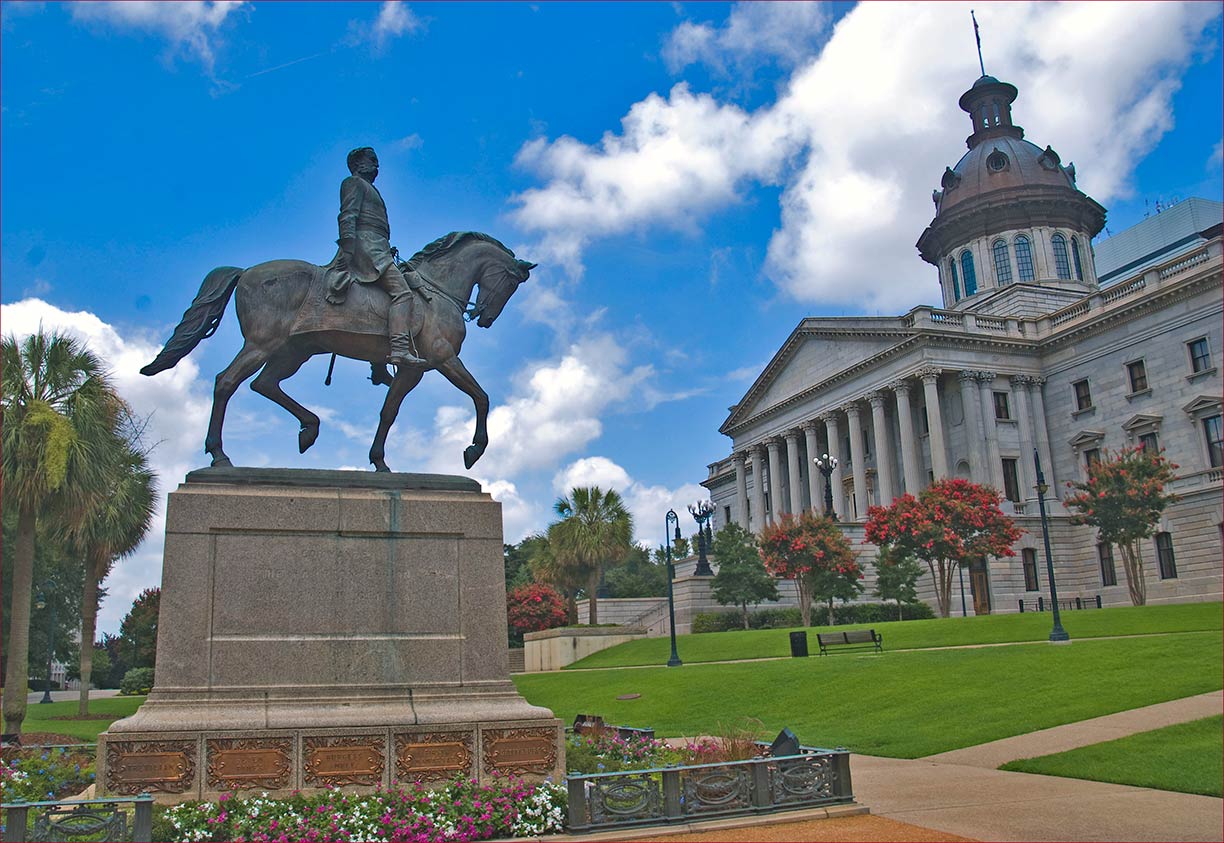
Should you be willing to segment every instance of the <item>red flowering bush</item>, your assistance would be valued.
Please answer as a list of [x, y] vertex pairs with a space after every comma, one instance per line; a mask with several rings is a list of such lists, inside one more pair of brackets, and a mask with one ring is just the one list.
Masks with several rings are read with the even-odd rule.
[[520, 638], [524, 633], [544, 630], [565, 625], [567, 617], [564, 597], [557, 591], [549, 586], [536, 583], [530, 583], [518, 587], [510, 591], [507, 598], [507, 618], [511, 633]]
[[786, 513], [778, 522], [763, 528], [758, 539], [759, 554], [769, 573], [777, 577], [795, 580], [798, 589], [801, 616], [804, 627], [811, 625], [811, 602], [817, 598], [828, 604], [831, 626], [833, 599], [850, 600], [862, 590], [861, 581], [863, 574], [857, 563], [850, 543], [831, 519], [806, 511], [798, 517]]
[[873, 506], [869, 508], [865, 531], [867, 541], [926, 562], [933, 578], [940, 617], [949, 617], [953, 577], [958, 565], [967, 565], [979, 559], [1014, 555], [1011, 545], [1022, 533], [999, 507], [1001, 496], [995, 489], [960, 478], [945, 478], [932, 483], [916, 497], [908, 494], [896, 499], [890, 507]]
[[1134, 605], [1144, 605], [1146, 601], [1146, 583], [1138, 541], [1150, 537], [1165, 508], [1177, 499], [1176, 495], [1165, 492], [1165, 486], [1174, 480], [1177, 467], [1160, 453], [1138, 447], [1124, 449], [1115, 453], [1105, 452], [1102, 459], [1089, 465], [1087, 482], [1072, 482], [1067, 485], [1076, 491], [1063, 501], [1074, 512], [1072, 523], [1097, 526], [1101, 541], [1118, 546], [1122, 555], [1130, 596]]

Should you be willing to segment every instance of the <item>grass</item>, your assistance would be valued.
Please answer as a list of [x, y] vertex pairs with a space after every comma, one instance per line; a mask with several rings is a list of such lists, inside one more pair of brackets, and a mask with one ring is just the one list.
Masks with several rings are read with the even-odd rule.
[[1224, 714], [1179, 724], [1061, 753], [1009, 762], [999, 769], [1106, 782], [1219, 797], [1224, 796], [1224, 745], [1221, 738], [1224, 727]]
[[36, 703], [29, 704], [22, 728], [23, 733], [46, 732], [72, 736], [84, 743], [91, 743], [115, 720], [132, 715], [145, 700], [145, 696], [116, 696], [104, 698], [91, 698], [89, 706], [91, 715], [106, 715], [105, 719], [78, 720], [57, 718], [68, 718], [76, 716], [79, 705], [77, 700], [44, 704]]
[[[661, 737], [712, 734], [749, 716], [764, 722], [764, 739], [788, 725], [804, 744], [829, 748], [843, 746], [861, 753], [906, 758], [920, 757], [1142, 706], [1220, 689], [1224, 684], [1224, 667], [1219, 656], [1224, 636], [1210, 631], [1168, 637], [1078, 640], [1069, 646], [1038, 644], [997, 648], [928, 650], [712, 665], [530, 674], [513, 677], [518, 688], [530, 702], [550, 708], [566, 723], [580, 713], [599, 714], [609, 723], [655, 728]], [[640, 693], [638, 700], [616, 700], [617, 695]]]
[[[836, 630], [874, 628], [882, 634], [886, 650], [937, 648], [963, 645], [1047, 640], [1052, 625], [1051, 613], [1026, 613], [840, 626]], [[1213, 602], [1061, 612], [1062, 624], [1073, 639], [1112, 636], [1211, 631], [1224, 629], [1224, 604]], [[774, 629], [695, 634], [678, 636], [678, 654], [686, 664], [726, 660], [783, 657], [790, 656], [788, 629]], [[574, 669], [666, 664], [671, 650], [668, 637], [641, 639], [592, 654], [566, 668]], [[812, 627], [809, 635], [811, 650], [815, 652], [815, 633], [827, 627]]]

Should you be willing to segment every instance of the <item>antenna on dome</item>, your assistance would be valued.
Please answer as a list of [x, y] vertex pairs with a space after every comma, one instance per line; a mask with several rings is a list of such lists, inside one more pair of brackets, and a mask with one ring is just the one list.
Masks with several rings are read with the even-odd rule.
[[986, 76], [983, 63], [982, 54], [980, 32], [973, 10], [971, 8], [971, 18], [973, 22], [975, 37], [981, 72], [982, 76]]

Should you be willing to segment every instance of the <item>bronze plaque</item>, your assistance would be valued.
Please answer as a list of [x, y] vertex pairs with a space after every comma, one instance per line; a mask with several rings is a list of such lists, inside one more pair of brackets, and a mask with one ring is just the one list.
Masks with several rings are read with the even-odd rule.
[[208, 740], [207, 782], [210, 788], [221, 790], [235, 790], [257, 788], [283, 788], [288, 786], [291, 772], [291, 738], [276, 739], [248, 739]]
[[107, 744], [107, 790], [112, 793], [124, 795], [138, 794], [144, 791], [155, 791], [171, 793], [181, 793], [189, 789], [194, 782], [195, 762], [195, 742], [172, 742], [116, 742]]
[[472, 769], [472, 750], [473, 736], [471, 732], [404, 733], [396, 736], [397, 776], [402, 780], [411, 780], [424, 782], [449, 780], [460, 774], [470, 774]]
[[375, 785], [381, 784], [385, 757], [381, 745], [381, 738], [374, 736], [352, 736], [348, 737], [330, 737], [305, 738], [304, 783], [312, 786]]
[[556, 731], [550, 728], [490, 730], [484, 732], [484, 746], [483, 759], [485, 772], [498, 771], [515, 774], [533, 773], [546, 775], [552, 772], [557, 760]]

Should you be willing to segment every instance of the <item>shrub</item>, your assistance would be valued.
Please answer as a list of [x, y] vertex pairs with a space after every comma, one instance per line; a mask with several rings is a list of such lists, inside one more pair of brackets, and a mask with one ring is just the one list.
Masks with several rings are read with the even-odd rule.
[[122, 695], [145, 695], [149, 693], [154, 683], [154, 669], [146, 667], [129, 669], [125, 674], [120, 685], [120, 691]]
[[523, 633], [540, 631], [565, 625], [567, 615], [564, 597], [552, 587], [536, 583], [530, 583], [513, 589], [507, 596], [507, 617], [509, 630], [512, 638], [521, 641]]
[[[897, 620], [897, 606], [891, 603], [862, 603], [837, 606], [834, 610], [836, 624], [873, 624]], [[930, 619], [935, 616], [933, 609], [927, 604], [922, 602], [902, 603], [902, 620]]]
[[[846, 604], [834, 607], [835, 625], [871, 623], [880, 623], [897, 620], [896, 604], [870, 603]], [[791, 607], [757, 611], [749, 615], [750, 629], [776, 629], [800, 627], [802, 623], [798, 608]], [[721, 632], [743, 628], [739, 612], [723, 611], [719, 612], [699, 613], [693, 617], [692, 633]], [[912, 620], [934, 618], [934, 612], [928, 604], [921, 602], [903, 604], [903, 620]]]
[[48, 750], [30, 748], [25, 750], [20, 750], [17, 756], [0, 762], [0, 779], [4, 801], [46, 801], [75, 795], [88, 787], [95, 777], [93, 760], [88, 754], [70, 752], [63, 748]]

